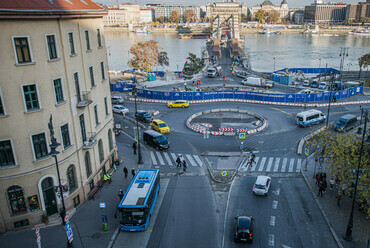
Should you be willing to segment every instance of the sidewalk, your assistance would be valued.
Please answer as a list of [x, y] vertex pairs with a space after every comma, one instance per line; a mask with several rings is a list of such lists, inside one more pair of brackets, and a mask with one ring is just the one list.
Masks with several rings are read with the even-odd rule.
[[[343, 236], [345, 235], [352, 205], [352, 198], [347, 194], [343, 195], [340, 203], [340, 207], [337, 206], [336, 196], [338, 192], [335, 185], [331, 191], [330, 188], [329, 178], [327, 179], [328, 185], [326, 191], [323, 195], [323, 197], [318, 197], [318, 188], [314, 174], [315, 163], [314, 156], [309, 156], [307, 170], [305, 161], [302, 166], [302, 174], [311, 192], [332, 232], [334, 237], [338, 243], [338, 247], [351, 248], [365, 248], [367, 239], [370, 238], [370, 220], [366, 218], [366, 214], [362, 211], [358, 210], [357, 204], [355, 204], [353, 220], [353, 228], [352, 230], [353, 242], [344, 241]], [[317, 163], [316, 172], [317, 174], [319, 162]], [[322, 169], [325, 173], [325, 164]]]
[[[142, 149], [144, 164], [138, 166], [137, 161], [137, 155], [133, 155], [132, 144], [133, 140], [122, 132], [120, 136], [116, 136], [119, 154], [123, 159], [117, 170], [112, 176], [112, 184], [106, 183], [97, 195], [94, 200], [89, 200], [80, 205], [76, 210], [73, 216], [71, 216], [71, 223], [74, 237], [73, 244], [75, 248], [86, 248], [88, 247], [95, 248], [107, 247], [111, 239], [118, 227], [119, 216], [115, 220], [114, 216], [119, 200], [118, 195], [119, 189], [126, 190], [132, 178], [130, 170], [134, 167], [136, 171], [140, 168], [150, 168], [150, 161], [147, 157], [145, 149]], [[6, 232], [0, 236], [1, 248], [28, 247], [37, 247], [35, 229], [20, 230], [22, 231]], [[53, 248], [65, 248], [67, 240], [65, 231], [63, 225], [58, 225], [50, 227], [46, 226], [40, 230], [42, 247]], [[108, 216], [108, 226], [107, 231], [102, 231], [102, 226], [101, 215], [105, 213], [99, 208], [99, 202], [106, 202], [106, 208], [105, 214]], [[126, 180], [124, 177], [123, 167], [125, 164], [130, 172]]]

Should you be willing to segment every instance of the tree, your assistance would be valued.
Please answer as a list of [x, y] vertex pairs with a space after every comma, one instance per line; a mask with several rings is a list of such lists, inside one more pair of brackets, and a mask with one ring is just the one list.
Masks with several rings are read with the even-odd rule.
[[185, 73], [185, 74], [190, 75], [196, 74], [197, 73], [205, 66], [204, 61], [202, 58], [198, 58], [195, 54], [189, 53], [189, 55], [187, 58], [188, 62], [185, 67], [184, 65]]
[[148, 72], [152, 71], [153, 66], [155, 66], [158, 62], [160, 55], [159, 50], [163, 49], [159, 46], [157, 41], [151, 40], [150, 41], [142, 42], [138, 42], [137, 44], [133, 44], [130, 49], [129, 51], [133, 56], [133, 58], [128, 61], [128, 65], [131, 67], [143, 70]]
[[241, 14], [241, 22], [245, 23], [246, 21], [247, 23], [248, 19], [247, 15], [243, 14]]
[[280, 15], [278, 11], [274, 10], [270, 11], [268, 14], [268, 18], [270, 23], [277, 23], [279, 21], [280, 17]]
[[171, 12], [171, 16], [170, 18], [171, 22], [175, 23], [179, 23], [179, 19], [180, 19], [177, 11], [173, 11]]
[[[320, 145], [321, 148], [319, 149], [318, 154], [323, 157], [326, 165], [326, 170], [328, 173], [330, 178], [338, 179], [340, 183], [339, 187], [340, 189], [345, 188], [347, 193], [349, 192], [353, 192], [356, 178], [356, 173], [352, 173], [357, 170], [359, 161], [362, 138], [353, 134], [346, 133], [340, 134], [333, 134], [328, 127], [324, 129], [324, 130], [308, 143], [308, 146], [313, 147]], [[370, 198], [370, 192], [369, 188], [370, 183], [370, 179], [368, 171], [370, 170], [370, 156], [368, 155], [370, 151], [370, 145], [365, 142], [360, 166], [360, 170], [364, 171], [358, 181], [357, 191], [358, 195], [357, 196], [359, 201]], [[370, 207], [367, 210], [367, 214], [370, 218]]]
[[261, 23], [265, 20], [266, 14], [266, 12], [262, 10], [258, 10], [255, 14], [255, 18], [254, 16], [255, 20], [256, 20], [260, 23]]
[[364, 25], [364, 23], [370, 23], [370, 18], [368, 17], [361, 17], [359, 21], [363, 24], [361, 25]]
[[158, 66], [159, 64], [162, 68], [163, 70], [164, 66], [168, 66], [169, 64], [169, 59], [167, 53], [168, 52], [162, 51], [159, 53], [158, 62]]
[[359, 71], [359, 78], [361, 78], [361, 72], [363, 67], [364, 69], [368, 67], [369, 65], [370, 67], [370, 53], [366, 53], [368, 54], [365, 54], [358, 59], [359, 63], [360, 70]]
[[195, 22], [196, 20], [196, 16], [193, 10], [189, 9], [187, 10], [186, 10], [184, 14], [185, 18], [185, 21], [188, 22]]

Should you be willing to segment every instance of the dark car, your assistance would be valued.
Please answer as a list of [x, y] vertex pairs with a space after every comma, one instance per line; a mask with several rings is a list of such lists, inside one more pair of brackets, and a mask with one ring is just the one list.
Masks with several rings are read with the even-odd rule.
[[236, 217], [235, 218], [236, 222], [235, 226], [234, 241], [236, 242], [240, 241], [247, 242], [252, 242], [253, 240], [253, 226], [254, 218], [251, 216], [238, 216]]
[[153, 119], [153, 118], [148, 112], [139, 110], [139, 111], [136, 112], [135, 115], [139, 121], [147, 122], [151, 122]]

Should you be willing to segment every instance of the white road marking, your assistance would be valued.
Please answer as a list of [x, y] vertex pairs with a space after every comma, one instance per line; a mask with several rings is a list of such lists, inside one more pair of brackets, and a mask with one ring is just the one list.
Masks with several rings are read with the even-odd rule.
[[280, 188], [276, 188], [276, 189], [277, 190], [273, 191], [275, 195], [279, 195], [280, 191]]
[[194, 158], [200, 166], [201, 168], [203, 166], [203, 162], [198, 155], [193, 155]]
[[157, 162], [153, 151], [150, 151], [150, 156], [152, 160], [153, 164], [153, 165], [157, 165]]
[[287, 158], [284, 158], [283, 161], [282, 165], [281, 172], [285, 172], [287, 163]]
[[173, 166], [173, 164], [168, 154], [169, 153], [164, 153], [164, 156], [167, 162], [170, 166]]
[[271, 171], [272, 163], [274, 158], [269, 158], [268, 167], [267, 165], [266, 172], [270, 172]]
[[300, 172], [301, 169], [302, 159], [298, 159], [297, 161], [297, 165], [296, 172]]
[[277, 172], [279, 167], [280, 162], [280, 158], [276, 158], [274, 168], [274, 170], [272, 171]]
[[275, 216], [270, 216], [270, 224], [271, 226], [275, 226], [275, 218], [276, 220]]
[[274, 199], [272, 206], [273, 209], [277, 209], [278, 201], [275, 201]]
[[269, 234], [269, 246], [274, 246], [274, 235], [273, 234]]
[[197, 164], [194, 160], [190, 154], [185, 154], [185, 156], [186, 156], [188, 160], [188, 164], [190, 164], [194, 167], [199, 166]]
[[267, 159], [266, 157], [263, 157], [260, 164], [258, 171], [263, 171], [264, 165]]
[[259, 157], [256, 157], [255, 159], [255, 163], [252, 163], [251, 171], [255, 171], [257, 165], [259, 160]]
[[176, 164], [176, 161], [177, 157], [175, 153], [172, 153], [170, 154], [173, 159], [173, 162], [174, 160]]
[[293, 157], [290, 161], [289, 172], [293, 172], [293, 169], [295, 160]]
[[161, 152], [156, 152], [159, 162], [161, 165], [165, 165], [165, 163], [160, 153]]

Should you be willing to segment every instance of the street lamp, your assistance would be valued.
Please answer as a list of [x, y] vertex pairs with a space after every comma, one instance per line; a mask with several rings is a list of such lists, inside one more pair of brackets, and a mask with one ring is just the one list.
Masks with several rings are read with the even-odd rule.
[[142, 156], [141, 151], [140, 140], [140, 136], [138, 123], [137, 106], [137, 81], [136, 77], [132, 77], [131, 79], [132, 79], [134, 83], [133, 86], [133, 90], [135, 102], [135, 112], [136, 128], [137, 132], [138, 150], [138, 164], [143, 164]]
[[344, 65], [344, 61], [345, 57], [348, 57], [348, 52], [349, 48], [347, 47], [341, 47], [340, 50], [341, 48], [340, 54], [339, 56], [341, 57], [340, 68], [340, 82], [342, 85], [342, 73]]
[[319, 80], [320, 82], [321, 74], [321, 58], [319, 58]]
[[328, 127], [329, 121], [330, 107], [332, 95], [332, 91], [334, 79], [334, 75], [332, 75], [332, 77], [329, 88], [330, 88], [329, 91], [329, 100], [328, 109], [326, 123], [326, 127]]
[[275, 57], [273, 57], [274, 63], [274, 68], [273, 72], [275, 72]]
[[366, 109], [364, 114], [365, 116], [364, 130], [363, 130], [361, 146], [360, 151], [359, 160], [356, 173], [356, 179], [355, 183], [354, 194], [352, 202], [352, 206], [349, 220], [348, 222], [345, 236], [343, 238], [347, 241], [352, 241], [353, 237], [352, 238], [353, 219], [354, 207], [355, 203], [356, 195], [357, 188], [359, 175], [361, 164], [363, 149], [363, 145], [365, 137], [367, 125], [368, 116], [368, 112]]
[[[61, 198], [62, 204], [62, 210], [60, 213], [63, 223], [64, 227], [66, 224], [65, 220], [66, 210], [64, 200], [63, 191], [63, 187], [61, 183], [60, 175], [59, 170], [57, 156], [58, 153], [60, 152], [55, 149], [61, 144], [57, 142], [55, 136], [54, 138], [54, 133], [52, 121], [52, 115], [50, 115], [50, 119], [48, 125], [48, 126], [50, 133], [50, 137], [51, 141], [50, 148], [51, 150], [49, 154], [50, 156], [54, 157], [55, 161], [56, 168], [57, 172], [58, 180], [59, 185], [58, 186]], [[68, 240], [68, 236], [67, 238], [67, 247], [73, 247], [72, 239], [71, 241]]]

